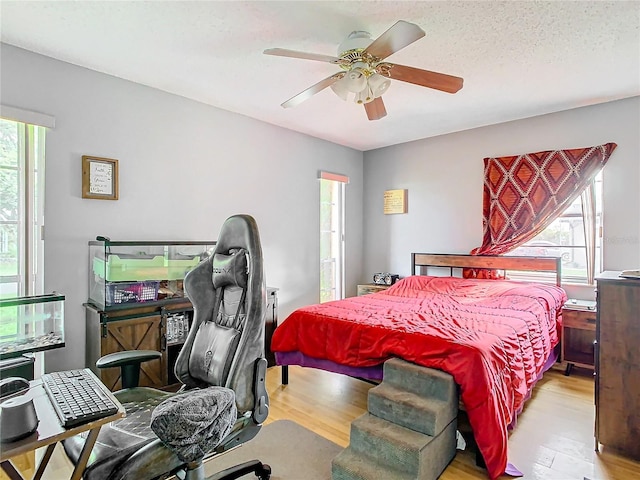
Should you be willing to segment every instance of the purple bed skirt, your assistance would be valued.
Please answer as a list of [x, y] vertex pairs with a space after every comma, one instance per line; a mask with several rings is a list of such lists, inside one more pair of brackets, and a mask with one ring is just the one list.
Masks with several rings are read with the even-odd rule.
[[276, 365], [296, 365], [305, 367], [309, 367], [346, 375], [354, 377], [377, 381], [382, 381], [383, 375], [383, 364], [369, 367], [352, 367], [338, 364], [328, 360], [314, 358], [307, 356], [300, 352], [295, 351], [293, 352], [275, 352]]
[[[338, 364], [328, 360], [314, 358], [307, 356], [300, 352], [296, 351], [292, 352], [275, 352], [276, 364], [282, 366], [295, 365], [314, 368], [364, 379], [376, 381], [382, 381], [383, 375], [383, 364], [369, 367], [352, 367]], [[558, 358], [557, 348], [553, 348], [551, 355], [547, 359], [540, 374], [533, 385], [542, 378], [543, 374], [555, 364]], [[517, 417], [522, 411], [522, 407], [517, 413], [508, 428], [511, 429], [516, 425]], [[527, 400], [531, 395], [532, 388], [527, 395]]]

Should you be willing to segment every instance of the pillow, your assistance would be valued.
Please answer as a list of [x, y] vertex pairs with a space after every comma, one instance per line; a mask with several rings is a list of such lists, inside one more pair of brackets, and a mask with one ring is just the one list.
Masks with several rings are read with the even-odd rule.
[[189, 373], [191, 377], [212, 385], [225, 385], [241, 334], [239, 331], [233, 328], [219, 325], [209, 321], [201, 323], [196, 334], [189, 358]]
[[244, 249], [230, 249], [229, 254], [215, 253], [212, 262], [212, 267], [213, 271], [212, 278], [213, 284], [215, 289], [225, 286], [234, 286], [246, 288], [248, 275], [248, 252]]
[[213, 386], [205, 389], [195, 389], [171, 396], [156, 407], [151, 414], [151, 428], [161, 441], [171, 449], [184, 462], [192, 462], [202, 457], [213, 450], [230, 432], [237, 418], [237, 409], [235, 403], [235, 394], [233, 390], [222, 387]]
[[496, 280], [503, 280], [507, 279], [505, 270], [484, 268], [463, 268], [463, 278], [487, 279]]

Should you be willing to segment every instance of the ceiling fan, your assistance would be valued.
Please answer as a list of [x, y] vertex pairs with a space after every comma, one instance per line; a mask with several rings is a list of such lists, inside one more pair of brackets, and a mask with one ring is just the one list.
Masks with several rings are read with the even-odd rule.
[[463, 87], [463, 78], [412, 67], [385, 62], [385, 58], [425, 36], [425, 32], [415, 24], [400, 20], [372, 42], [369, 32], [354, 31], [338, 46], [338, 57], [277, 48], [265, 49], [264, 54], [320, 61], [338, 65], [343, 70], [333, 74], [282, 103], [283, 108], [294, 107], [330, 86], [335, 93], [345, 101], [351, 96], [357, 104], [363, 104], [369, 120], [379, 120], [387, 114], [381, 95], [389, 88], [391, 79], [418, 85], [454, 94]]

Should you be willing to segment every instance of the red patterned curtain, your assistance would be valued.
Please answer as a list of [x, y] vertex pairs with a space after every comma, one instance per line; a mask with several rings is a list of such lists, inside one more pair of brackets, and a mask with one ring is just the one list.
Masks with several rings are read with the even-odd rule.
[[615, 142], [587, 148], [537, 152], [523, 155], [484, 159], [485, 173], [483, 205], [483, 242], [481, 246], [472, 250], [471, 254], [482, 255], [497, 255], [506, 253], [525, 243], [540, 233], [561, 214], [588, 185], [605, 164], [616, 147]]

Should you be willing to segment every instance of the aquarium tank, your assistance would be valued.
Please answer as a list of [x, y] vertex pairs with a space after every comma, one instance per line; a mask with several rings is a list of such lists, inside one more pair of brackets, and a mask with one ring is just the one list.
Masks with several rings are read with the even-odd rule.
[[43, 351], [65, 346], [64, 325], [64, 296], [57, 293], [42, 295], [0, 299], [0, 360], [17, 357], [26, 353]]

